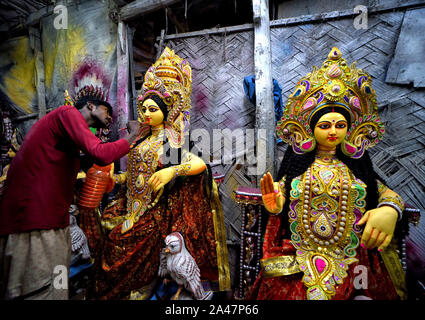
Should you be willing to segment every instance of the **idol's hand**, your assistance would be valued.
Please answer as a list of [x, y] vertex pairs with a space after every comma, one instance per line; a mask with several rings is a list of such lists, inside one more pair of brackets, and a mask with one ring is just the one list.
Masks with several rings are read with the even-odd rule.
[[109, 173], [109, 180], [108, 185], [106, 189], [106, 191], [107, 193], [112, 191], [115, 185], [114, 170], [114, 163], [111, 163], [111, 167]]
[[269, 171], [268, 173], [264, 175], [260, 182], [261, 189], [263, 202], [265, 207], [270, 213], [277, 214], [281, 212], [283, 208], [284, 202], [284, 198], [280, 191], [278, 184], [273, 182], [272, 176]]
[[174, 171], [170, 166], [169, 168], [165, 168], [158, 171], [154, 173], [148, 181], [148, 184], [151, 189], [156, 192], [159, 190], [172, 180], [174, 176]]
[[379, 252], [381, 251], [390, 244], [392, 238], [394, 233], [395, 228], [398, 215], [397, 211], [391, 207], [387, 206], [382, 206], [382, 207], [370, 210], [365, 213], [363, 217], [359, 220], [358, 225], [362, 225], [366, 223], [361, 240], [361, 246], [370, 249], [377, 247]]

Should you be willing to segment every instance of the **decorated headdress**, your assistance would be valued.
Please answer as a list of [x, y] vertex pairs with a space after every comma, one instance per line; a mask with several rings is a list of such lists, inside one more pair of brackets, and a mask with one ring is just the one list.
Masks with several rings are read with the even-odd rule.
[[[100, 64], [93, 60], [89, 59], [85, 59], [73, 73], [69, 86], [73, 97], [66, 89], [64, 94], [65, 100], [65, 105], [75, 106], [79, 99], [85, 97], [89, 97], [107, 102], [108, 96], [108, 91], [111, 81], [105, 69]], [[106, 142], [109, 138], [110, 132], [110, 128], [100, 128], [96, 134], [102, 141]], [[112, 107], [108, 107], [110, 113], [112, 114]]]
[[183, 145], [184, 141], [184, 131], [188, 128], [190, 121], [190, 113], [191, 103], [190, 99], [191, 91], [191, 81], [192, 71], [188, 62], [177, 55], [173, 51], [166, 47], [159, 58], [148, 70], [145, 75], [142, 94], [138, 97], [138, 116], [142, 119], [141, 105], [145, 99], [152, 95], [158, 95], [167, 106], [168, 114], [167, 119], [165, 119], [165, 129], [170, 144], [173, 148], [177, 148]]
[[99, 64], [92, 60], [86, 59], [73, 74], [70, 84], [72, 97], [66, 89], [65, 94], [65, 105], [74, 105], [81, 98], [89, 96], [101, 100], [106, 101], [109, 87], [111, 82], [105, 71]]
[[356, 69], [356, 62], [349, 67], [338, 48], [334, 47], [328, 55], [328, 59], [324, 61], [320, 69], [314, 66], [311, 73], [299, 80], [295, 89], [289, 98], [282, 118], [277, 124], [277, 132], [283, 141], [291, 145], [295, 153], [300, 154], [314, 150], [316, 143], [314, 136], [314, 129], [311, 121], [315, 115], [325, 108], [330, 107], [336, 111], [345, 110], [344, 114], [349, 114], [348, 122], [351, 123], [341, 147], [342, 151], [348, 156], [356, 159], [361, 157], [366, 149], [375, 145], [382, 139], [385, 132], [384, 126], [377, 113], [376, 93], [371, 86], [371, 77], [361, 69]]

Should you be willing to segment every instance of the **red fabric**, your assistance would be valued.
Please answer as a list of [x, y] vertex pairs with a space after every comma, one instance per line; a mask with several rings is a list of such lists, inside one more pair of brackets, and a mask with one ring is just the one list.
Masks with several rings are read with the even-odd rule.
[[80, 150], [91, 156], [98, 165], [106, 165], [120, 158], [129, 152], [129, 144], [126, 140], [122, 139], [112, 143], [104, 143], [91, 132], [83, 116], [76, 108], [69, 106], [61, 106], [36, 122], [26, 136], [20, 149], [11, 163], [0, 208], [0, 234], [7, 234], [42, 229], [52, 229], [63, 228], [69, 225], [69, 207], [73, 198], [75, 181], [80, 165], [79, 154]]
[[[336, 286], [336, 293], [332, 300], [349, 300], [358, 295], [364, 295], [375, 300], [397, 300], [398, 296], [395, 290], [387, 270], [376, 249], [372, 250], [364, 249], [358, 247], [356, 257], [359, 261], [350, 265], [347, 271], [348, 275], [341, 285]], [[301, 272], [292, 275], [269, 278], [264, 278], [262, 270], [247, 295], [248, 300], [306, 300], [306, 287], [302, 281], [303, 273]], [[295, 255], [295, 249], [288, 239], [281, 239], [285, 233], [282, 227], [282, 216], [271, 216], [269, 219], [263, 245], [263, 258], [268, 258], [276, 256], [291, 255]], [[354, 283], [355, 278], [360, 272], [355, 273], [354, 268], [358, 265], [362, 265], [367, 267], [367, 289], [356, 290]]]

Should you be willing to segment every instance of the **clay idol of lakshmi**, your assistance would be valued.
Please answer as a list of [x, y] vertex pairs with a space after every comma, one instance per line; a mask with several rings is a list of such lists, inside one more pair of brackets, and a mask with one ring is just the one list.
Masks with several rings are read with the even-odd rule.
[[396, 224], [404, 209], [403, 199], [385, 185], [375, 172], [367, 150], [381, 140], [385, 131], [377, 112], [376, 94], [371, 85], [371, 77], [354, 65], [348, 66], [337, 48], [333, 48], [320, 69], [314, 67], [313, 71], [299, 81], [293, 93], [289, 98], [283, 117], [278, 123], [277, 130], [283, 141], [289, 144], [278, 174], [278, 181], [274, 182], [270, 173], [265, 174], [260, 182], [264, 205], [270, 213], [264, 238], [262, 268], [248, 295], [248, 299], [302, 299], [315, 300], [346, 299], [399, 299], [403, 289], [396, 284], [403, 273], [399, 259], [387, 259], [396, 252], [391, 244]]
[[[88, 292], [88, 298], [113, 299], [149, 299], [157, 282], [160, 259], [160, 253], [164, 246], [164, 237], [173, 232], [181, 232], [187, 248], [199, 267], [206, 290], [218, 290], [222, 291], [230, 289], [230, 282], [223, 214], [218, 198], [217, 187], [207, 166], [202, 159], [184, 150], [184, 131], [188, 128], [189, 120], [191, 85], [191, 67], [187, 62], [179, 57], [167, 47], [158, 60], [149, 69], [145, 75], [142, 94], [138, 99], [138, 119], [145, 124], [142, 134], [137, 140], [128, 155], [128, 170], [124, 173], [115, 175], [116, 182], [123, 185], [123, 191], [104, 210], [100, 219], [103, 233], [99, 231], [94, 215], [85, 215], [83, 224], [92, 250], [96, 257], [94, 284]], [[176, 155], [174, 163], [172, 154]]]

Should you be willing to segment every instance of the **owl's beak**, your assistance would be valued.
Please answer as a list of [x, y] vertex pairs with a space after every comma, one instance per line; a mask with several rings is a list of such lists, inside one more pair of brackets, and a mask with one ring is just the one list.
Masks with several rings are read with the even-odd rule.
[[169, 248], [165, 248], [164, 252], [166, 253], [170, 253], [170, 249]]

